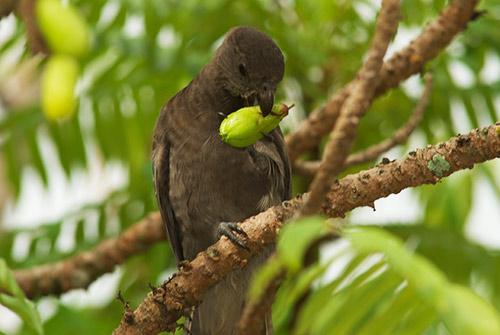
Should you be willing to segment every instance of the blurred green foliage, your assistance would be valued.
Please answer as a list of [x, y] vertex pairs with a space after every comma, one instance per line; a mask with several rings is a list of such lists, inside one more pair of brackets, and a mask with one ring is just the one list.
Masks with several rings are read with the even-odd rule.
[[[252, 286], [252, 299], [259, 296], [271, 273], [286, 269], [287, 277], [280, 288], [274, 307], [274, 323], [277, 333], [284, 334], [423, 334], [434, 334], [434, 329], [446, 327], [451, 334], [498, 334], [500, 330], [500, 316], [493, 306], [464, 286], [448, 282], [445, 275], [427, 259], [408, 250], [399, 239], [379, 228], [371, 227], [344, 228], [341, 233], [345, 240], [337, 244], [335, 251], [324, 252], [321, 262], [303, 262], [305, 252], [320, 241], [334, 238], [329, 232], [335, 229], [333, 223], [317, 217], [303, 219], [290, 223], [282, 230], [277, 246], [277, 257], [260, 270]], [[342, 268], [329, 275], [324, 275], [335, 261], [340, 261]], [[293, 249], [285, 240], [299, 242], [299, 251]], [[306, 240], [302, 239], [304, 231], [308, 231]], [[297, 267], [298, 263], [303, 268], [300, 272]]]
[[[280, 46], [286, 57], [286, 73], [276, 100], [299, 105], [284, 125], [285, 132], [293, 131], [299, 119], [327, 100], [330, 95], [353, 78], [368, 49], [379, 4], [368, 0], [331, 1], [323, 0], [196, 1], [192, 0], [70, 0], [82, 13], [92, 30], [92, 48], [82, 62], [83, 72], [77, 85], [79, 100], [76, 116], [67, 122], [52, 123], [43, 118], [38, 97], [29, 94], [32, 85], [36, 86], [46, 58], [32, 55], [25, 43], [26, 37], [25, 27], [17, 17], [4, 18], [0, 22], [8, 20], [13, 28], [0, 42], [0, 215], [4, 217], [6, 203], [17, 204], [24, 195], [20, 191], [31, 189], [25, 171], [32, 169], [48, 190], [53, 183], [54, 165], [62, 168], [68, 182], [95, 165], [102, 170], [109, 164], [119, 164], [126, 173], [126, 182], [99, 198], [72, 209], [50, 222], [40, 220], [31, 228], [3, 229], [0, 221], [0, 257], [5, 259], [11, 269], [25, 268], [67, 258], [126, 228], [156, 208], [151, 173], [150, 151], [153, 128], [161, 106], [192, 79], [209, 59], [226, 32], [235, 25], [251, 25], [268, 33]], [[499, 119], [499, 75], [485, 69], [485, 64], [498, 71], [500, 48], [500, 0], [485, 0], [478, 7], [488, 11], [473, 23], [449, 47], [426, 67], [434, 71], [434, 89], [428, 109], [416, 134], [422, 145], [438, 142], [473, 128], [490, 124]], [[413, 225], [389, 226], [389, 230], [408, 241], [419, 241], [417, 251], [432, 261], [449, 280], [479, 290], [500, 309], [500, 262], [498, 252], [470, 242], [466, 234], [466, 221], [472, 207], [474, 186], [479, 178], [486, 179], [498, 198], [500, 194], [500, 178], [494, 164], [486, 164], [464, 175], [453, 176], [439, 184], [417, 189], [422, 206], [422, 217]], [[418, 97], [419, 84], [393, 90], [376, 101], [362, 122], [354, 150], [359, 150], [387, 138], [407, 120]], [[110, 301], [100, 307], [79, 308], [58, 299], [54, 314], [43, 323], [47, 334], [79, 333], [84, 334], [107, 334], [120, 322], [122, 307], [119, 302]], [[162, 242], [146, 253], [129, 259], [123, 267], [119, 286], [124, 296], [134, 306], [142, 300], [148, 290], [147, 282], [158, 283], [165, 269], [176, 267], [168, 245]], [[405, 36], [403, 45], [445, 6], [445, 1], [404, 0], [400, 33]], [[58, 241], [69, 225], [74, 228], [74, 245], [69, 251], [58, 248]], [[14, 95], [16, 86], [8, 84], [21, 73], [30, 80], [21, 81], [21, 94]], [[21, 240], [28, 241], [27, 253], [22, 257], [16, 256], [16, 246]], [[306, 190], [307, 179], [296, 179], [294, 192], [300, 193]], [[48, 141], [55, 148], [56, 157], [47, 156], [43, 143]], [[447, 334], [446, 330], [431, 325], [424, 334]], [[465, 82], [458, 80], [457, 65], [471, 77]], [[88, 238], [92, 221], [97, 227], [95, 237]], [[33, 330], [23, 325], [22, 334], [32, 334]], [[367, 167], [371, 164], [349, 169], [349, 173]], [[401, 150], [415, 149], [406, 145]], [[399, 282], [391, 281], [391, 289]]]

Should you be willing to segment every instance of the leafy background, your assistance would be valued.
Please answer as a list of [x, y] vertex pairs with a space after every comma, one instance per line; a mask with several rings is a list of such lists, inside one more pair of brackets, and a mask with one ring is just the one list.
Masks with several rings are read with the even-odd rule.
[[[46, 57], [33, 55], [27, 47], [24, 25], [14, 14], [0, 20], [0, 209], [0, 255], [11, 269], [25, 268], [70, 257], [123, 230], [156, 208], [151, 173], [150, 153], [152, 133], [159, 110], [165, 101], [188, 83], [209, 59], [227, 31], [235, 25], [251, 25], [270, 34], [284, 52], [287, 64], [285, 78], [278, 90], [277, 100], [299, 105], [283, 124], [285, 132], [293, 131], [300, 120], [351, 79], [362, 63], [372, 35], [379, 2], [364, 0], [331, 1], [287, 0], [233, 1], [226, 0], [196, 1], [80, 0], [71, 2], [81, 11], [93, 32], [91, 53], [83, 60], [83, 73], [77, 85], [79, 100], [75, 116], [68, 121], [53, 123], [46, 120], [40, 108], [39, 79]], [[434, 263], [451, 282], [468, 286], [500, 309], [500, 240], [490, 237], [499, 232], [500, 176], [499, 162], [491, 162], [452, 176], [438, 185], [421, 187], [405, 193], [407, 207], [388, 204], [387, 213], [356, 211], [347, 220], [352, 224], [375, 223], [406, 241], [406, 245]], [[388, 153], [390, 158], [400, 157], [403, 153], [500, 120], [500, 24], [500, 0], [486, 0], [478, 8], [488, 10], [426, 68], [434, 70], [434, 88], [430, 103], [421, 125], [408, 143]], [[135, 307], [149, 290], [147, 283], [157, 284], [176, 268], [168, 244], [160, 242], [144, 254], [135, 256], [111, 275], [105, 276], [92, 286], [88, 295], [80, 291], [64, 295], [61, 299], [48, 297], [36, 301], [47, 334], [100, 334], [109, 333], [121, 320], [122, 305], [112, 300], [118, 288]], [[354, 150], [359, 150], [388, 137], [408, 119], [422, 89], [421, 80], [416, 76], [400, 87], [378, 99], [363, 120]], [[390, 53], [407, 44], [445, 5], [445, 1], [415, 1], [403, 1], [403, 19]], [[25, 324], [18, 328], [3, 324], [5, 332], [30, 334], [34, 331]], [[294, 193], [306, 191], [309, 179], [295, 176]], [[433, 323], [427, 329], [427, 334], [446, 334], [447, 330]], [[369, 167], [371, 163], [349, 169], [348, 173]], [[401, 215], [390, 216], [396, 206]]]

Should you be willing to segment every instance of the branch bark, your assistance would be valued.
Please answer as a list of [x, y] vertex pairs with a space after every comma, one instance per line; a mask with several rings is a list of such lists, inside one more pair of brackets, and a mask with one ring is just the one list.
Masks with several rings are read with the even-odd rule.
[[19, 16], [24, 22], [26, 30], [26, 33], [31, 51], [34, 54], [38, 53], [42, 53], [47, 55], [51, 53], [37, 25], [37, 22], [35, 10], [35, 6], [36, 0], [19, 0], [15, 9], [16, 12]]
[[[380, 80], [375, 91], [376, 97], [395, 87], [412, 75], [422, 72], [425, 63], [432, 59], [449, 44], [455, 35], [465, 29], [469, 21], [475, 19], [477, 14], [475, 10], [478, 0], [451, 0], [449, 5], [433, 20], [426, 25], [419, 36], [406, 47], [393, 55], [390, 59], [385, 62], [380, 73]], [[285, 138], [289, 151], [292, 164], [304, 153], [314, 150], [323, 138], [332, 128], [339, 115], [342, 106], [349, 95], [353, 81], [335, 93], [329, 101], [318, 109], [312, 112], [307, 119], [303, 121], [298, 130]]]
[[[248, 233], [248, 240], [244, 242], [250, 247], [251, 253], [234, 245], [224, 237], [205, 251], [200, 253], [193, 261], [182, 268], [175, 276], [150, 292], [142, 303], [133, 311], [126, 311], [126, 316], [112, 334], [155, 334], [162, 331], [171, 331], [177, 326], [176, 322], [181, 316], [189, 314], [192, 307], [200, 303], [203, 293], [210, 287], [227, 276], [229, 272], [246, 264], [252, 255], [256, 254], [273, 242], [282, 225], [299, 211], [306, 194], [283, 203], [244, 221], [240, 226]], [[437, 183], [442, 178], [462, 169], [471, 169], [475, 164], [500, 157], [500, 122], [488, 127], [477, 129], [466, 135], [460, 135], [447, 141], [412, 152], [405, 157], [341, 179], [332, 186], [320, 212], [331, 217], [343, 217], [345, 213], [357, 207], [366, 206], [374, 207], [374, 201], [392, 194], [396, 194], [405, 188]]]
[[76, 288], [86, 288], [96, 279], [105, 273], [113, 271], [116, 265], [122, 264], [126, 259], [135, 254], [143, 252], [150, 248], [154, 243], [166, 239], [166, 233], [159, 213], [154, 213], [137, 223], [117, 237], [102, 242], [95, 247], [91, 251], [79, 253], [74, 257], [57, 263], [38, 266], [25, 270], [16, 270], [14, 274], [16, 279], [28, 298], [32, 299], [36, 297], [52, 294], [60, 294]]
[[381, 11], [377, 20], [375, 34], [367, 60], [357, 74], [349, 92], [349, 96], [341, 109], [340, 116], [330, 134], [330, 139], [326, 145], [325, 157], [309, 188], [310, 192], [309, 197], [300, 211], [300, 215], [305, 216], [314, 214], [318, 211], [331, 184], [342, 170], [346, 159], [352, 147], [353, 142], [356, 137], [361, 117], [365, 114], [373, 99], [375, 88], [378, 81], [383, 59], [390, 42], [396, 33], [400, 14], [400, 2], [396, 0], [383, 0]]

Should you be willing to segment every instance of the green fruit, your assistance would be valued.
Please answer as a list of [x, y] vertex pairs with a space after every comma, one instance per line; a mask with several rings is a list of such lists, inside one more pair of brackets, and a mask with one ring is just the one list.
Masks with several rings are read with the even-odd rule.
[[275, 104], [272, 109], [271, 113], [267, 116], [260, 119], [260, 124], [262, 127], [261, 131], [264, 133], [268, 133], [275, 129], [283, 118], [288, 115], [289, 110], [295, 106], [295, 104], [288, 106], [285, 104], [279, 103], [281, 104]]
[[85, 54], [89, 50], [90, 36], [90, 30], [84, 18], [76, 8], [70, 4], [63, 6], [59, 0], [38, 0], [36, 3], [36, 12], [38, 25], [51, 50], [57, 53], [61, 53], [79, 57]]
[[48, 120], [57, 120], [65, 117], [71, 114], [74, 106], [74, 90], [80, 70], [79, 64], [75, 58], [67, 55], [52, 55], [49, 59], [45, 66], [41, 79], [42, 109]]
[[252, 145], [264, 136], [264, 134], [268, 133], [277, 127], [280, 121], [287, 115], [289, 110], [294, 106], [294, 104], [289, 107], [284, 104], [275, 104], [270, 114], [264, 117], [259, 106], [255, 106], [242, 108], [228, 115], [222, 122], [220, 126], [219, 131], [223, 141], [235, 147], [244, 147]]

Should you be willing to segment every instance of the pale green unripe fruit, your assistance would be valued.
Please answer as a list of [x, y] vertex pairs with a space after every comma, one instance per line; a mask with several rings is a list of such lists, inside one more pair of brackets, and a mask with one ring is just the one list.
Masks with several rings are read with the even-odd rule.
[[45, 66], [41, 80], [42, 109], [48, 120], [57, 120], [65, 117], [71, 114], [74, 106], [74, 90], [80, 70], [80, 66], [78, 62], [74, 57], [66, 55], [56, 55], [50, 57]]
[[259, 106], [245, 107], [234, 112], [227, 116], [222, 122], [220, 126], [219, 131], [223, 141], [235, 147], [246, 147], [252, 145], [264, 136], [264, 134], [268, 133], [277, 127], [279, 123], [288, 113], [294, 104], [289, 107], [284, 104], [275, 104], [270, 114], [264, 117]]
[[79, 57], [83, 55], [88, 51], [90, 42], [90, 30], [84, 18], [76, 8], [70, 4], [63, 6], [60, 0], [38, 0], [36, 3], [36, 10], [37, 22], [40, 29], [51, 50], [57, 53], [67, 54], [72, 56]]

